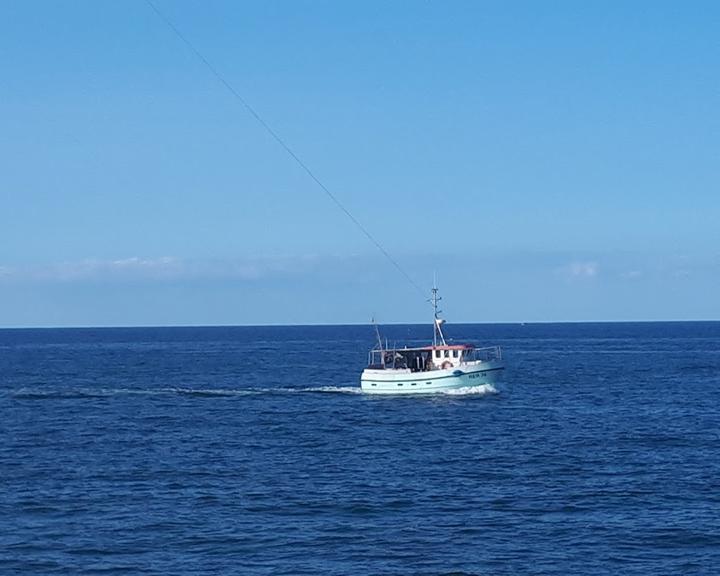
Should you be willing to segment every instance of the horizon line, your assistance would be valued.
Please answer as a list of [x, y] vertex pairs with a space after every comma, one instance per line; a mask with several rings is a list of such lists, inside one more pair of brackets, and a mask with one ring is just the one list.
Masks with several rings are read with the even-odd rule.
[[[158, 325], [149, 324], [107, 325], [62, 325], [30, 326], [0, 326], [0, 330], [82, 330], [99, 329], [103, 330], [120, 329], [164, 329], [209, 328], [279, 328], [342, 327], [373, 326], [373, 322], [349, 322], [347, 323], [311, 323], [289, 324], [276, 323], [256, 324], [180, 324]], [[491, 321], [469, 322], [453, 322], [447, 324], [460, 326], [475, 325], [496, 325], [501, 326], [516, 325], [520, 326], [529, 325], [584, 324], [648, 324], [671, 323], [719, 323], [720, 319], [665, 319], [659, 320], [571, 320], [549, 321]], [[423, 326], [429, 324], [426, 322], [390, 322], [386, 323], [377, 323], [378, 326]]]

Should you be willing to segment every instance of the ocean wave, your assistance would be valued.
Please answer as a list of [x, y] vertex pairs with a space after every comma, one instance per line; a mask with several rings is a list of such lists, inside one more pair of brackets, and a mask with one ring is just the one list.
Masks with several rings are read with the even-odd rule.
[[222, 397], [244, 395], [259, 394], [263, 391], [251, 389], [225, 389], [203, 388], [199, 389], [191, 388], [164, 388], [157, 391], [163, 393], [176, 394], [185, 396], [204, 397]]
[[9, 392], [9, 396], [17, 400], [55, 400], [108, 398], [113, 396], [138, 395], [157, 396], [174, 395], [203, 398], [282, 394], [301, 393], [325, 393], [346, 394], [361, 393], [360, 386], [333, 386], [286, 387], [238, 388], [196, 388], [188, 387], [138, 388], [102, 388], [82, 387], [58, 389], [46, 387], [25, 387]]
[[499, 394], [498, 390], [491, 384], [485, 384], [483, 385], [462, 387], [449, 389], [440, 391], [442, 394], [463, 396], [468, 395], [478, 395]]
[[362, 393], [360, 386], [332, 386], [328, 385], [326, 386], [294, 388], [270, 389], [265, 389], [268, 391], [304, 392], [311, 393], [331, 393], [354, 394]]
[[228, 395], [242, 393], [242, 391], [236, 390], [204, 389], [178, 388], [154, 388], [144, 389], [122, 388], [97, 388], [85, 387], [58, 389], [36, 387], [30, 388], [26, 387], [10, 392], [10, 396], [17, 400], [47, 400], [88, 399], [107, 398], [116, 396], [135, 395], [148, 395], [152, 396], [172, 394], [207, 396]]
[[10, 396], [15, 399], [22, 400], [71, 399], [83, 399], [102, 398], [108, 396], [107, 391], [98, 389], [94, 390], [73, 389], [71, 390], [50, 390], [22, 388], [15, 391], [10, 392]]
[[[228, 397], [256, 395], [270, 395], [303, 393], [318, 394], [363, 394], [361, 387], [348, 385], [342, 386], [325, 385], [322, 386], [242, 388], [208, 388], [172, 387], [137, 389], [133, 388], [100, 388], [84, 387], [60, 389], [55, 389], [42, 387], [22, 388], [10, 392], [10, 396], [17, 400], [55, 400], [108, 398], [113, 396], [136, 395], [158, 396], [169, 395], [203, 398]], [[481, 385], [435, 391], [428, 394], [439, 394], [459, 396], [498, 394], [498, 390], [491, 384]]]

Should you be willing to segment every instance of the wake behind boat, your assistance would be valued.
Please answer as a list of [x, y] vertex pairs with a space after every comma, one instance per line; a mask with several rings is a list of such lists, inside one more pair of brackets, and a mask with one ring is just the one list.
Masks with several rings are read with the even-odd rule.
[[378, 332], [378, 343], [368, 356], [368, 366], [363, 371], [361, 377], [361, 388], [363, 392], [374, 394], [422, 394], [440, 392], [453, 389], [490, 384], [497, 381], [504, 367], [501, 348], [497, 346], [481, 348], [468, 344], [447, 344], [442, 329], [444, 322], [439, 316], [438, 305], [440, 299], [437, 288], [433, 287], [431, 300], [434, 310], [434, 332], [432, 345], [417, 347], [405, 347], [401, 348], [384, 346]]

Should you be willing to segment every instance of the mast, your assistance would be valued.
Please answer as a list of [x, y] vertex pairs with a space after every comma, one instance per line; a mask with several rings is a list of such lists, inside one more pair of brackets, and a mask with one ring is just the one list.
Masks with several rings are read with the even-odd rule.
[[373, 317], [371, 321], [375, 330], [376, 335], [378, 343], [378, 347], [382, 352], [383, 348], [383, 345], [379, 331], [379, 329], [374, 317]]
[[438, 289], [434, 280], [432, 291], [432, 296], [430, 300], [434, 310], [433, 335], [433, 346], [438, 346], [438, 337], [442, 344], [443, 345], [447, 345], [441, 328], [441, 326], [445, 321], [438, 316], [442, 311], [438, 309], [438, 305], [442, 298], [438, 296]]
[[374, 327], [378, 343], [378, 348], [380, 352], [381, 363], [384, 367], [385, 363], [385, 355], [383, 349], [383, 343], [380, 334], [379, 329], [374, 317], [372, 319], [372, 323]]

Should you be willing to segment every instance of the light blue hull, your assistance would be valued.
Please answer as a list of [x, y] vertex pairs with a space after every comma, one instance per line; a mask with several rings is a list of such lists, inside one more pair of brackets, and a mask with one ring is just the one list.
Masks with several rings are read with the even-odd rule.
[[408, 370], [383, 370], [367, 369], [363, 371], [361, 378], [361, 388], [363, 392], [371, 394], [426, 394], [491, 384], [497, 381], [504, 368], [501, 361], [490, 361], [474, 364], [464, 364], [454, 368], [421, 372], [412, 372]]

